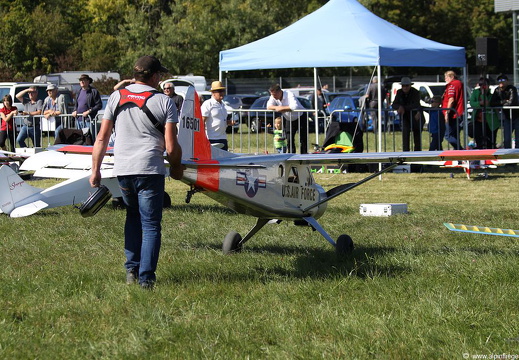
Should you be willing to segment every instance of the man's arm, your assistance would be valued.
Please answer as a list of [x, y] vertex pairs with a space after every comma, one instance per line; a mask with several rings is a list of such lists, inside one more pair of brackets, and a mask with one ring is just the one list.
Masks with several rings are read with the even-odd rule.
[[102, 119], [101, 128], [98, 134], [93, 148], [92, 157], [92, 174], [90, 178], [90, 183], [92, 187], [99, 187], [101, 184], [101, 177], [100, 168], [104, 157], [106, 152], [106, 148], [109, 142], [110, 137], [112, 132], [113, 125], [113, 121], [105, 119]]
[[31, 89], [27, 89], [23, 90], [17, 93], [15, 96], [23, 105], [24, 102], [24, 95], [28, 93], [30, 90]]
[[165, 126], [165, 139], [167, 159], [170, 165], [170, 176], [175, 179], [178, 180], [182, 179], [184, 167], [181, 163], [182, 157], [182, 150], [178, 142], [177, 137], [177, 128], [176, 123], [168, 122]]

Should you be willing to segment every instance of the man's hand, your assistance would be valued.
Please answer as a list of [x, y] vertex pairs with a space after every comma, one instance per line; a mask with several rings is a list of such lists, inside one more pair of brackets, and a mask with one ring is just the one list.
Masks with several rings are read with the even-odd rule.
[[101, 184], [101, 175], [100, 171], [94, 171], [91, 176], [89, 182], [90, 180], [90, 183], [91, 187], [96, 188], [100, 186]]

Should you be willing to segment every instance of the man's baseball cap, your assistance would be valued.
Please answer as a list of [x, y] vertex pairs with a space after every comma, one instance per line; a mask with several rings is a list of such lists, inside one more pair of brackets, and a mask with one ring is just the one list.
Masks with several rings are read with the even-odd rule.
[[502, 74], [498, 76], [497, 81], [499, 82], [508, 81], [508, 77], [506, 75]]
[[134, 72], [136, 73], [149, 74], [153, 74], [159, 72], [165, 73], [169, 73], [169, 70], [163, 66], [160, 61], [156, 58], [148, 55], [149, 56], [144, 56], [138, 59], [135, 63], [134, 68]]

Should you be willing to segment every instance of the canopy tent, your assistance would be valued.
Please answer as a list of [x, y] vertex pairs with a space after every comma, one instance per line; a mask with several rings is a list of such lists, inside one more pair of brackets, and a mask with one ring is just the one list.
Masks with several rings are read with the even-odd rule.
[[[317, 88], [317, 67], [366, 66], [376, 66], [380, 80], [380, 66], [464, 67], [464, 76], [466, 71], [465, 49], [461, 47], [451, 46], [420, 37], [398, 27], [375, 15], [355, 0], [331, 0], [322, 7], [289, 26], [271, 35], [248, 44], [232, 49], [221, 51], [219, 57], [220, 79], [222, 79], [222, 71], [307, 67], [314, 68], [315, 85]], [[381, 119], [381, 83], [379, 80], [379, 105], [378, 118]]]
[[220, 52], [220, 71], [308, 67], [378, 66], [465, 67], [465, 48], [446, 45], [420, 37], [398, 27], [375, 15], [355, 0], [331, 0], [319, 9], [280, 31], [264, 38], [242, 46]]

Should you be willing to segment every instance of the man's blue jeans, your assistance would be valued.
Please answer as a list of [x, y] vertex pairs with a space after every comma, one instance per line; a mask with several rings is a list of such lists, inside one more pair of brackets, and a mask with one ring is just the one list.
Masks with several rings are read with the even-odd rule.
[[132, 175], [130, 176], [119, 176], [118, 179], [124, 202], [127, 207], [125, 227], [125, 253], [127, 260], [125, 264], [126, 269], [138, 269], [140, 283], [147, 282], [154, 282], [156, 278], [155, 273], [157, 266], [161, 244], [161, 225], [164, 195], [165, 175]]
[[38, 127], [33, 126], [29, 127], [27, 125], [23, 125], [17, 137], [16, 141], [19, 145], [21, 147], [27, 147], [27, 145], [25, 141], [27, 138], [31, 138], [33, 143], [35, 147], [40, 147], [41, 145], [41, 139], [40, 128]]
[[502, 125], [504, 142], [503, 146], [508, 149], [512, 148], [512, 131], [514, 134], [515, 148], [519, 148], [519, 119], [515, 119], [511, 120], [507, 119], [502, 119]]
[[461, 146], [460, 135], [461, 126], [460, 125], [459, 119], [455, 117], [456, 118], [449, 118], [449, 120], [446, 124], [445, 134], [445, 138], [448, 142], [453, 148], [455, 150], [460, 150], [464, 148]]

